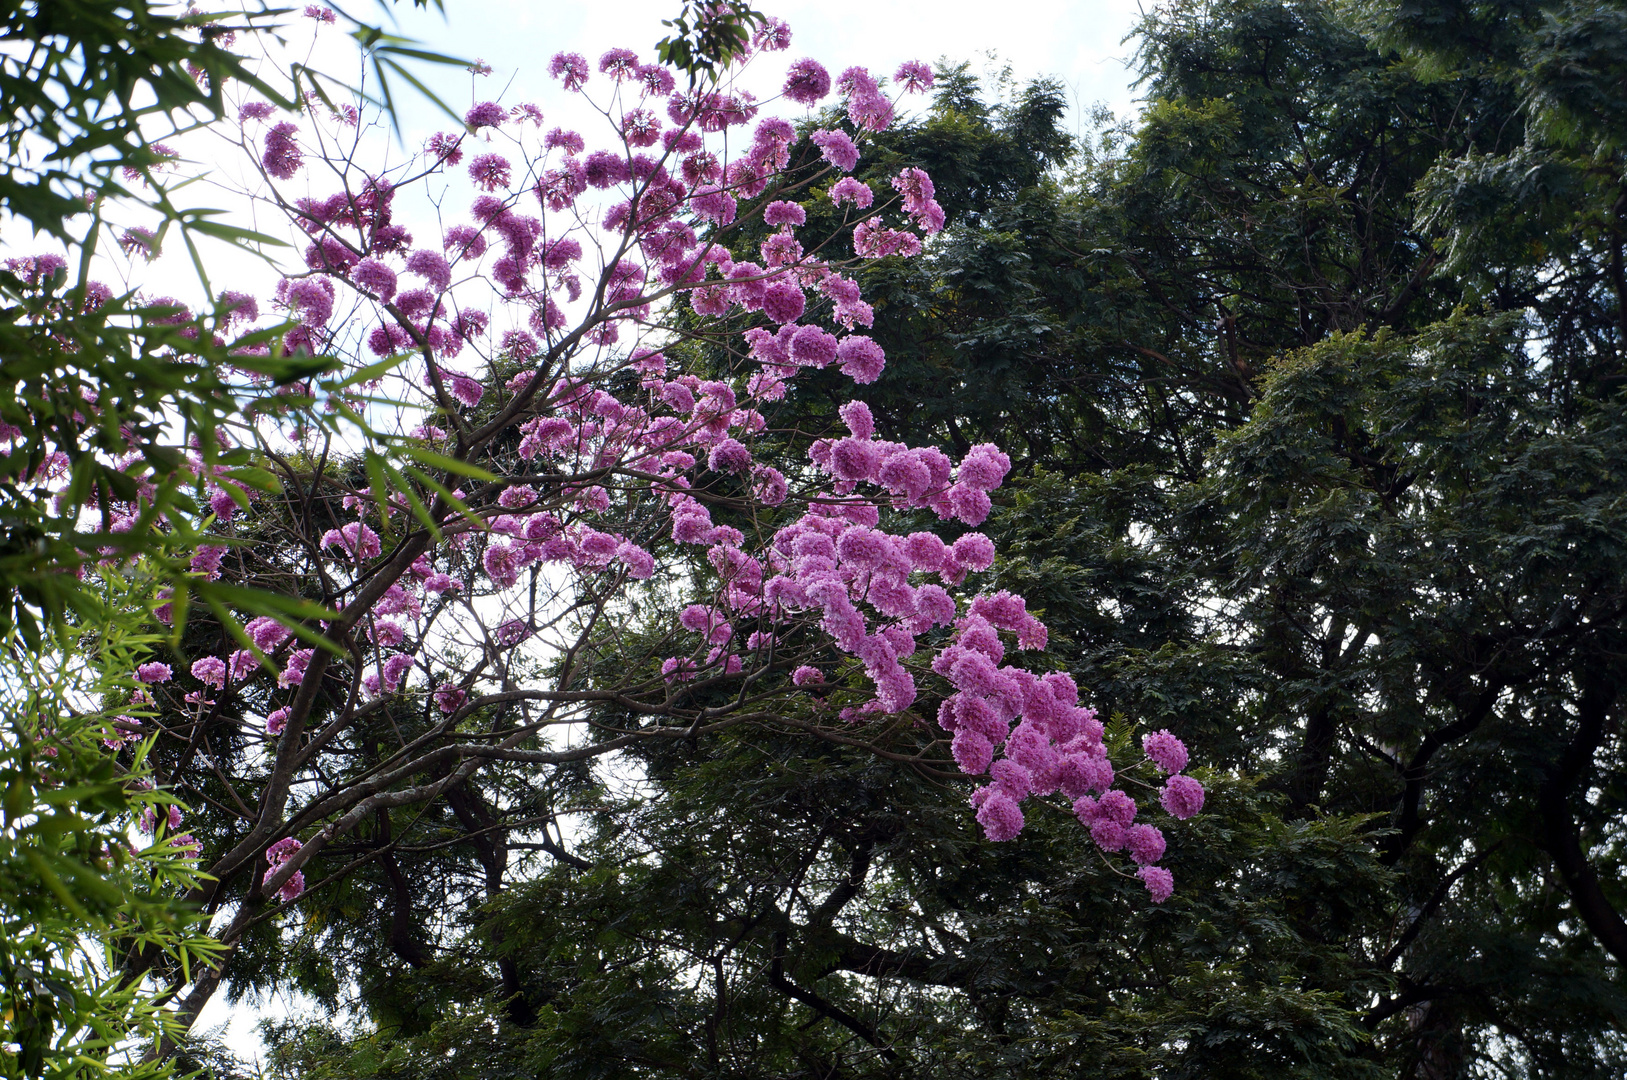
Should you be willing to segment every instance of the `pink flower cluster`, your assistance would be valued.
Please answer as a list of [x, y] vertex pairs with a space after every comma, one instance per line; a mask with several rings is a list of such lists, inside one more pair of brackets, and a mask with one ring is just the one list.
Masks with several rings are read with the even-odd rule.
[[[961, 457], [881, 438], [869, 406], [850, 400], [838, 410], [845, 429], [813, 443], [807, 465], [786, 474], [754, 457], [767, 406], [808, 370], [837, 370], [857, 385], [873, 384], [887, 368], [883, 347], [861, 330], [875, 321], [850, 268], [868, 259], [915, 256], [946, 221], [929, 175], [910, 166], [874, 187], [853, 177], [868, 137], [893, 123], [894, 104], [863, 67], [836, 78], [849, 125], [810, 133], [820, 160], [792, 165], [797, 132], [746, 94], [699, 86], [681, 91], [671, 72], [621, 48], [600, 56], [596, 74], [611, 83], [612, 147], [592, 150], [578, 132], [525, 133], [541, 112], [479, 101], [465, 113], [463, 132], [432, 137], [417, 168], [420, 175], [460, 164], [465, 140], [510, 139], [521, 151], [471, 153], [466, 179], [476, 190], [467, 216], [421, 246], [392, 218], [393, 180], [379, 175], [325, 199], [299, 199], [296, 222], [311, 235], [304, 274], [282, 280], [274, 304], [294, 323], [286, 350], [363, 339], [376, 357], [411, 354], [403, 381], [424, 414], [410, 437], [451, 454], [447, 429], [478, 428], [503, 415], [502, 452], [476, 464], [514, 471], [468, 495], [476, 526], [448, 511], [445, 538], [405, 570], [386, 559], [378, 505], [361, 490], [342, 501], [350, 519], [323, 532], [316, 553], [340, 596], [377, 581], [383, 595], [354, 626], [362, 661], [351, 674], [370, 695], [421, 694], [445, 718], [479, 705], [487, 674], [435, 655], [423, 613], [469, 594], [510, 604], [527, 581], [602, 596], [658, 576], [658, 552], [678, 565], [668, 584], [689, 589], [703, 559], [709, 591], [683, 606], [669, 639], [683, 644], [645, 674], [658, 695], [678, 683], [751, 679], [804, 695], [849, 723], [909, 711], [927, 695], [960, 769], [985, 781], [971, 800], [987, 838], [1008, 841], [1024, 828], [1023, 802], [1060, 793], [1103, 851], [1126, 852], [1157, 902], [1171, 895], [1162, 832], [1137, 816], [1103, 744], [1103, 728], [1069, 676], [1008, 663], [1008, 653], [1044, 650], [1048, 631], [1019, 595], [968, 590], [967, 577], [991, 569], [997, 553], [982, 526], [1013, 463], [996, 445], [979, 443]], [[701, 320], [741, 319], [746, 370], [727, 380], [675, 370], [664, 352], [625, 339], [649, 332], [666, 297], [679, 296]], [[190, 674], [209, 688], [234, 693], [265, 669], [279, 692], [299, 689], [315, 657], [274, 620], [260, 618], [245, 627], [254, 648], [194, 661]], [[1147, 758], [1168, 775], [1159, 802], [1174, 818], [1191, 817], [1204, 801], [1179, 740], [1165, 731], [1146, 737]], [[854, 259], [831, 258], [829, 236], [804, 237], [811, 215], [791, 194], [833, 170], [828, 197], [851, 215]], [[479, 647], [490, 658], [528, 649], [545, 620], [506, 613], [485, 624], [471, 603]], [[292, 122], [267, 130], [262, 165], [285, 180], [304, 164]], [[804, 106], [824, 100], [834, 80], [815, 60], [792, 63], [783, 96]], [[712, 520], [717, 490], [757, 511], [775, 507], [771, 536]], [[559, 53], [548, 69], [569, 91], [588, 92], [595, 68], [581, 54]], [[932, 512], [951, 535], [890, 532], [884, 514]], [[265, 705], [268, 738], [297, 726], [292, 695]], [[210, 489], [218, 527], [229, 529], [239, 506], [223, 476]], [[724, 244], [757, 213], [771, 231], [750, 254]], [[932, 70], [912, 61], [894, 75], [904, 92], [930, 89]], [[219, 575], [227, 546], [201, 545], [192, 562], [198, 574]], [[252, 298], [221, 299], [233, 325], [256, 321]], [[377, 319], [364, 328], [334, 325], [353, 299]], [[789, 45], [789, 31], [770, 23], [753, 46], [769, 52]], [[273, 873], [301, 849], [292, 837], [266, 851]], [[146, 684], [170, 679], [169, 666], [151, 663], [137, 672]], [[279, 892], [290, 903], [305, 887], [297, 872]], [[385, 514], [402, 514], [406, 496], [389, 496]], [[529, 192], [514, 190], [516, 175], [536, 177]]]
[[[268, 847], [265, 856], [270, 869], [267, 874], [273, 874], [291, 859], [304, 845], [294, 837], [285, 837]], [[303, 893], [305, 888], [304, 876], [302, 870], [296, 870], [280, 887], [278, 895], [283, 903], [291, 903]]]

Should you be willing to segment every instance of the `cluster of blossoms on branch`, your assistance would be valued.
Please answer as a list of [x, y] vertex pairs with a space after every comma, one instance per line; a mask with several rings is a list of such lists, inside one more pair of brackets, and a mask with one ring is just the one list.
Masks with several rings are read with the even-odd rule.
[[[1103, 742], [1103, 728], [1069, 676], [1006, 663], [1008, 650], [1043, 651], [1048, 632], [1021, 598], [1005, 591], [964, 596], [963, 582], [994, 564], [995, 545], [979, 531], [1012, 464], [995, 445], [976, 445], [957, 463], [941, 450], [881, 440], [869, 407], [855, 399], [839, 409], [846, 433], [818, 440], [790, 476], [754, 453], [771, 407], [806, 370], [835, 368], [858, 386], [875, 382], [887, 363], [853, 269], [875, 259], [914, 257], [946, 221], [928, 174], [909, 166], [876, 187], [854, 176], [867, 138], [893, 124], [896, 104], [867, 70], [852, 67], [835, 78], [811, 58], [789, 65], [783, 99], [814, 107], [836, 90], [844, 106], [799, 131], [731, 82], [680, 90], [671, 70], [613, 48], [594, 65], [575, 53], [555, 55], [548, 69], [567, 91], [586, 93], [602, 78], [615, 142], [592, 152], [580, 132], [545, 126], [537, 107], [475, 103], [461, 132], [436, 134], [410, 166], [385, 176], [329, 160], [344, 186], [317, 196], [270, 184], [302, 181], [313, 151], [296, 123], [253, 101], [239, 115], [275, 200], [306, 235], [305, 272], [284, 277], [267, 306], [290, 324], [275, 348], [345, 357], [351, 371], [398, 356], [407, 445], [474, 468], [482, 477], [380, 493], [356, 485], [303, 542], [339, 618], [320, 627], [351, 656], [352, 713], [384, 699], [413, 694], [440, 717], [435, 737], [451, 741], [482, 706], [514, 692], [504, 661], [558, 622], [534, 599], [543, 580], [562, 608], [602, 618], [603, 600], [655, 578], [671, 589], [697, 589], [644, 667], [584, 697], [567, 672], [533, 695], [549, 712], [521, 736], [604, 703], [691, 728], [728, 715], [732, 706], [694, 704], [709, 695], [827, 709], [838, 724], [909, 713], [929, 678], [955, 762], [966, 775], [989, 778], [970, 800], [988, 838], [1008, 841], [1024, 828], [1023, 802], [1061, 792], [1104, 852], [1127, 851], [1155, 901], [1171, 895], [1162, 832], [1136, 818]], [[192, 662], [189, 708], [207, 710], [234, 693], [263, 705], [265, 738], [277, 762], [305, 760], [334, 732], [308, 730], [315, 686], [330, 660], [264, 617], [245, 627], [251, 645]], [[305, 887], [301, 865], [363, 814], [366, 795], [314, 795], [294, 825], [327, 821], [305, 844], [286, 835], [265, 851], [268, 886], [290, 901]], [[468, 216], [423, 243], [396, 213], [402, 191], [420, 183], [456, 184], [459, 166], [473, 191]], [[1147, 758], [1167, 775], [1160, 802], [1174, 818], [1191, 817], [1204, 800], [1178, 740], [1164, 731], [1145, 739]], [[217, 576], [247, 496], [220, 479], [205, 492], [223, 542], [198, 549], [194, 570]], [[699, 371], [680, 323], [732, 334], [731, 364]], [[826, 199], [842, 216], [852, 256], [833, 237], [805, 235], [812, 199]], [[889, 531], [888, 521], [909, 511], [934, 513], [957, 537]], [[249, 329], [261, 311], [251, 296], [221, 297], [222, 327]], [[456, 650], [431, 623], [455, 604], [472, 630]], [[906, 93], [932, 87], [930, 69], [908, 62], [893, 80]], [[766, 53], [790, 44], [782, 24], [772, 24], [756, 43]], [[340, 385], [327, 405], [362, 410], [360, 392]], [[148, 664], [139, 677], [154, 686], [173, 678], [168, 665]], [[748, 224], [761, 238], [751, 259], [735, 257]], [[411, 532], [415, 515], [434, 515], [437, 535]]]

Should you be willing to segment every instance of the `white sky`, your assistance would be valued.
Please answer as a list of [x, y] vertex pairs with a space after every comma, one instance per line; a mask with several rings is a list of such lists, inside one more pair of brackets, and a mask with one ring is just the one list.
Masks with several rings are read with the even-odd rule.
[[[857, 63], [888, 77], [901, 60], [969, 62], [979, 74], [1008, 64], [1018, 85], [1043, 75], [1062, 79], [1073, 106], [1066, 124], [1084, 131], [1086, 110], [1100, 102], [1122, 117], [1134, 109], [1132, 43], [1125, 41], [1144, 7], [1139, 0], [1017, 0], [975, 4], [960, 0], [867, 0], [861, 5], [795, 0], [763, 0], [758, 6], [792, 25], [793, 43], [775, 67], [802, 56], [813, 56], [834, 73]], [[431, 81], [460, 114], [472, 99], [538, 103], [547, 115], [546, 127], [568, 122], [579, 105], [562, 94], [545, 72], [549, 58], [557, 51], [579, 51], [593, 63], [608, 47], [628, 47], [653, 60], [653, 47], [667, 32], [660, 22], [678, 11], [678, 0], [637, 0], [568, 4], [538, 0], [447, 0], [448, 16], [414, 10], [409, 0], [390, 8], [400, 18], [400, 32], [432, 49], [491, 64], [494, 73], [473, 85], [461, 68], [435, 73]], [[290, 1001], [227, 1007], [223, 993], [215, 995], [200, 1020], [200, 1030], [225, 1023], [227, 1044], [252, 1063], [264, 1052], [254, 1026], [261, 1016], [286, 1014]], [[416, 149], [430, 132], [448, 129], [450, 122], [410, 90], [400, 102], [408, 149]], [[320, 35], [312, 58], [316, 66], [350, 78], [357, 69], [355, 55], [342, 35], [329, 27]], [[243, 275], [275, 281], [269, 270], [228, 257], [224, 267], [208, 252], [216, 287], [244, 287]], [[173, 250], [139, 275], [147, 281], [192, 275], [183, 253]], [[376, 18], [380, 8], [353, 0], [348, 6], [360, 17]], [[295, 46], [311, 25], [296, 19]], [[231, 201], [200, 194], [200, 202], [229, 206]], [[161, 291], [191, 292], [177, 280]], [[599, 128], [582, 124], [592, 146]], [[239, 173], [230, 162], [220, 161], [222, 174]], [[196, 158], [202, 149], [189, 142], [186, 156]]]

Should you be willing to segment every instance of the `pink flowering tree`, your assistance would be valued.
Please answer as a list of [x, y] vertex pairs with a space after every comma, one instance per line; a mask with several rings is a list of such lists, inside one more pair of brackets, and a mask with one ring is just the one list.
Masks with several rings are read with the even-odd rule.
[[[190, 565], [200, 581], [275, 590], [321, 610], [307, 621], [188, 610], [180, 593], [155, 613], [177, 631], [180, 650], [139, 670], [158, 729], [158, 776], [179, 798], [209, 805], [215, 827], [197, 830], [210, 879], [193, 890], [230, 950], [364, 865], [391, 866], [395, 821], [409, 812], [476, 836], [528, 828], [562, 858], [553, 807], [519, 806], [482, 781], [505, 771], [546, 777], [648, 740], [704, 739], [730, 729], [774, 725], [882, 752], [878, 731], [916, 730], [915, 767], [968, 784], [971, 810], [988, 840], [1011, 841], [1040, 804], [1070, 814], [1161, 903], [1173, 892], [1160, 829], [1124, 788], [1123, 769], [1175, 818], [1191, 817], [1204, 802], [1179, 741], [1164, 731], [1145, 738], [1145, 758], [1110, 761], [1101, 723], [1066, 672], [1046, 669], [1046, 626], [1019, 596], [974, 587], [997, 553], [980, 531], [1011, 461], [988, 443], [961, 456], [878, 439], [862, 393], [887, 364], [853, 271], [871, 260], [916, 258], [945, 221], [927, 173], [905, 165], [883, 187], [853, 177], [869, 136], [890, 126], [904, 95], [932, 86], [926, 66], [906, 62], [889, 83], [857, 67], [834, 76], [811, 58], [784, 64], [790, 30], [768, 19], [716, 81], [621, 50], [553, 56], [547, 70], [604, 120], [597, 134], [555, 126], [533, 105], [481, 100], [404, 164], [364, 168], [357, 111], [281, 113], [263, 102], [242, 103], [240, 144], [265, 179], [255, 195], [297, 228], [304, 260], [266, 296], [223, 294], [224, 332], [247, 335], [240, 354], [333, 357], [329, 374], [295, 387], [230, 430], [281, 489], [255, 492], [218, 477], [200, 486], [213, 520]], [[801, 461], [759, 455], [774, 437], [763, 412], [807, 369], [835, 369], [853, 394]], [[228, 969], [225, 963], [176, 981], [183, 1017], [194, 1018]], [[759, 100], [743, 88], [748, 69], [783, 65], [779, 95]], [[809, 235], [806, 206], [825, 199], [843, 211], [836, 234]], [[942, 528], [908, 531], [896, 523], [926, 515]], [[737, 256], [744, 235], [763, 236], [748, 259]]]

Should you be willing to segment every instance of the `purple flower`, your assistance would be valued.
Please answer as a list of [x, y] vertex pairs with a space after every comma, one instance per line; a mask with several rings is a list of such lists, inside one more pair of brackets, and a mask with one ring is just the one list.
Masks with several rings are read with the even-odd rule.
[[833, 131], [820, 129], [815, 131], [810, 138], [821, 150], [821, 156], [830, 164], [842, 172], [851, 172], [859, 160], [859, 150], [849, 135], [839, 130]]
[[462, 136], [445, 133], [436, 133], [426, 142], [426, 150], [433, 155], [439, 163], [455, 167], [462, 159], [463, 154], [460, 146]]
[[267, 173], [281, 180], [290, 180], [303, 164], [302, 154], [294, 137], [298, 129], [293, 122], [282, 122], [266, 133], [264, 140], [265, 148], [262, 163]]
[[791, 41], [791, 30], [786, 21], [769, 16], [753, 36], [753, 47], [763, 51], [781, 51], [787, 48]]
[[1164, 809], [1177, 819], [1184, 820], [1193, 816], [1201, 810], [1205, 799], [1205, 793], [1201, 783], [1194, 778], [1182, 775], [1173, 775], [1165, 783], [1160, 795], [1160, 802]]
[[842, 371], [857, 383], [866, 384], [876, 381], [885, 366], [885, 353], [881, 346], [868, 337], [861, 335], [849, 335], [841, 340], [837, 352]]
[[895, 81], [902, 84], [906, 92], [922, 92], [933, 87], [934, 77], [930, 67], [919, 61], [906, 61], [899, 66], [895, 73]]
[[484, 387], [477, 381], [469, 376], [457, 373], [451, 373], [449, 380], [449, 388], [451, 395], [464, 405], [471, 408], [477, 406], [484, 395]]
[[874, 196], [872, 189], [866, 184], [852, 177], [845, 177], [832, 186], [830, 197], [833, 203], [838, 205], [847, 201], [860, 210], [872, 206]]
[[508, 188], [511, 180], [511, 166], [508, 160], [501, 155], [495, 153], [483, 155], [472, 159], [468, 167], [469, 174], [475, 183], [484, 190], [491, 191]]
[[467, 696], [465, 691], [450, 684], [443, 684], [434, 691], [434, 700], [437, 707], [442, 713], [449, 714], [456, 712], [462, 705]]
[[241, 682], [257, 670], [259, 663], [253, 652], [247, 649], [241, 649], [233, 652], [230, 659], [230, 676], [233, 681]]
[[763, 300], [763, 311], [768, 318], [781, 325], [795, 322], [805, 311], [806, 299], [801, 289], [791, 282], [777, 281], [768, 285], [764, 291]]
[[638, 68], [637, 74], [647, 94], [659, 97], [664, 97], [671, 94], [675, 88], [675, 77], [665, 68], [658, 65], [643, 65]]
[[302, 849], [302, 843], [296, 838], [290, 836], [279, 840], [268, 848], [265, 855], [268, 864], [273, 867], [278, 867], [284, 864], [296, 853]]
[[220, 545], [200, 545], [190, 561], [189, 566], [192, 571], [207, 574], [210, 580], [215, 580], [219, 575], [219, 568], [227, 549]]
[[273, 736], [280, 735], [285, 729], [290, 710], [286, 707], [275, 710], [267, 716], [266, 731], [268, 735]]
[[285, 278], [279, 291], [290, 311], [298, 315], [301, 322], [307, 326], [325, 326], [333, 315], [334, 295], [332, 283], [325, 278], [305, 278], [299, 280]]
[[406, 260], [406, 271], [422, 277], [432, 285], [437, 292], [445, 291], [449, 287], [451, 279], [451, 270], [446, 258], [439, 253], [428, 250], [419, 250], [411, 253]]
[[388, 302], [395, 294], [397, 283], [396, 273], [380, 261], [369, 258], [360, 261], [353, 270], [352, 279], [358, 288], [370, 293], [383, 302]]
[[[599, 70], [614, 80], [619, 82], [638, 77], [640, 65], [637, 54], [632, 50], [624, 48], [613, 48], [603, 53], [599, 61]], [[556, 56], [555, 63], [561, 58]]]
[[226, 679], [226, 665], [220, 658], [210, 656], [201, 658], [193, 663], [190, 670], [193, 677], [211, 687], [219, 688], [224, 686]]
[[381, 542], [377, 534], [366, 525], [358, 522], [352, 522], [339, 529], [330, 530], [322, 536], [321, 547], [337, 547], [359, 559], [376, 558], [381, 552]]
[[264, 120], [274, 114], [275, 110], [273, 106], [265, 102], [254, 101], [241, 106], [239, 113], [240, 122]]
[[808, 665], [802, 665], [795, 669], [792, 675], [792, 682], [798, 686], [820, 685], [824, 684], [824, 675], [818, 668]]
[[323, 24], [331, 24], [335, 22], [335, 13], [330, 9], [317, 5], [309, 5], [304, 8], [304, 16]]
[[630, 147], [648, 147], [657, 142], [661, 134], [661, 125], [659, 119], [653, 112], [643, 109], [635, 109], [627, 112], [622, 119], [622, 131], [624, 139]]
[[1139, 865], [1145, 866], [1156, 863], [1164, 854], [1166, 847], [1166, 841], [1161, 831], [1154, 826], [1143, 824], [1128, 826], [1126, 833], [1126, 847], [1134, 861]]
[[283, 903], [290, 903], [299, 897], [305, 889], [305, 879], [302, 871], [295, 871], [279, 890], [278, 896]]
[[506, 110], [495, 102], [481, 102], [472, 107], [466, 114], [464, 120], [467, 127], [472, 131], [485, 127], [500, 127], [508, 117]]
[[547, 134], [544, 141], [544, 150], [551, 149], [557, 147], [563, 149], [570, 154], [579, 154], [585, 149], [585, 142], [579, 133], [556, 127]]
[[773, 201], [764, 207], [764, 222], [772, 226], [802, 226], [806, 220], [806, 212], [802, 206], [788, 201]]
[[1011, 795], [998, 785], [990, 785], [978, 790], [972, 797], [973, 805], [977, 806], [976, 818], [984, 829], [986, 837], [991, 841], [1002, 842], [1012, 839], [1020, 833], [1024, 825], [1024, 819], [1020, 808]]
[[415, 665], [415, 660], [411, 655], [397, 653], [389, 656], [384, 662], [382, 671], [383, 677], [383, 683], [386, 689], [393, 692], [397, 689], [406, 675]]
[[1142, 742], [1143, 748], [1148, 757], [1164, 772], [1170, 774], [1180, 773], [1188, 764], [1188, 752], [1180, 739], [1167, 730], [1160, 730], [1144, 736]]
[[1170, 898], [1174, 889], [1173, 875], [1166, 869], [1154, 866], [1145, 866], [1137, 871], [1137, 875], [1144, 883], [1153, 902], [1160, 904]]
[[240, 322], [253, 322], [260, 316], [257, 301], [251, 294], [229, 290], [221, 293], [217, 303], [222, 318], [229, 324]]
[[589, 77], [589, 67], [584, 57], [577, 53], [560, 52], [554, 55], [549, 66], [549, 74], [553, 77], [560, 79], [567, 90], [578, 91]]
[[831, 86], [831, 78], [826, 69], [813, 59], [802, 59], [791, 65], [783, 89], [784, 94], [792, 100], [805, 105], [814, 104], [829, 93]]
[[715, 472], [726, 473], [747, 472], [753, 464], [751, 452], [742, 444], [733, 438], [725, 438], [713, 446], [708, 456], [708, 467]]
[[169, 665], [157, 661], [137, 666], [136, 677], [140, 682], [150, 684], [169, 681], [173, 675]]
[[531, 636], [532, 631], [524, 620], [514, 619], [499, 625], [494, 632], [494, 636], [500, 645], [507, 647], [515, 645]]
[[604, 189], [631, 179], [631, 168], [625, 156], [601, 149], [586, 156], [582, 161], [583, 179], [593, 187]]

